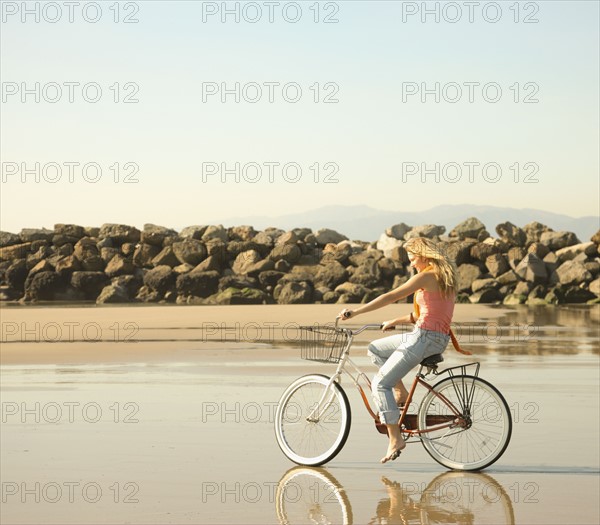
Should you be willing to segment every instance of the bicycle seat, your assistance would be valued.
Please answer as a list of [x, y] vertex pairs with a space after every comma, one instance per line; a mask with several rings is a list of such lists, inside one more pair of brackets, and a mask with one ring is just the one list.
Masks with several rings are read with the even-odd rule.
[[436, 365], [444, 360], [442, 354], [435, 354], [433, 355], [428, 357], [421, 361], [420, 365], [427, 367], [436, 367]]

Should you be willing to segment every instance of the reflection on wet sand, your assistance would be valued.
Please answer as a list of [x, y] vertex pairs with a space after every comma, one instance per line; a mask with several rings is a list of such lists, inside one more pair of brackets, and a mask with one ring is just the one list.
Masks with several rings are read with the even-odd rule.
[[[381, 481], [387, 492], [386, 496], [373, 503], [375, 508], [368, 525], [398, 524], [407, 525], [423, 525], [433, 523], [456, 524], [515, 524], [515, 518], [512, 503], [505, 489], [491, 475], [472, 472], [448, 472], [434, 476], [428, 483], [402, 482], [382, 476]], [[289, 525], [310, 523], [353, 525], [354, 519], [350, 496], [338, 480], [326, 468], [294, 467], [286, 472], [278, 484], [276, 502], [276, 514], [281, 525]]]

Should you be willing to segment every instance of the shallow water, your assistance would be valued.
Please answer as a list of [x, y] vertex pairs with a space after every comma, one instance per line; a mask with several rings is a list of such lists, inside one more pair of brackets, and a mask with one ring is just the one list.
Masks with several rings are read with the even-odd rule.
[[[476, 355], [464, 357], [448, 349], [444, 366], [453, 366], [476, 360], [481, 363], [480, 376], [494, 383], [506, 397], [513, 420], [513, 437], [507, 450], [496, 463], [481, 473], [452, 473], [432, 460], [419, 443], [410, 444], [398, 460], [382, 467], [377, 461], [385, 452], [386, 439], [376, 432], [354, 386], [347, 380], [341, 380], [352, 404], [352, 429], [344, 449], [323, 469], [296, 467], [281, 453], [274, 438], [273, 415], [279, 396], [293, 379], [308, 372], [331, 373], [333, 366], [299, 360], [297, 347], [284, 341], [263, 343], [238, 341], [224, 346], [202, 339], [185, 315], [178, 323], [140, 323], [139, 342], [151, 334], [156, 343], [38, 343], [32, 351], [30, 341], [3, 345], [1, 453], [2, 503], [1, 523], [528, 523], [600, 523], [598, 502], [600, 462], [598, 336], [598, 309], [589, 307], [492, 309], [472, 321], [473, 333], [462, 332], [461, 343]], [[359, 340], [354, 361], [370, 373], [374, 370], [363, 351], [367, 338]], [[103, 362], [89, 360], [90, 354], [115, 347]], [[22, 348], [29, 352], [21, 362], [11, 354]], [[286, 310], [279, 321], [296, 320]], [[144, 359], [158, 345], [161, 353]], [[53, 355], [63, 355], [56, 363], [48, 362]], [[524, 326], [536, 326], [531, 334]], [[235, 315], [225, 321], [235, 323]]]

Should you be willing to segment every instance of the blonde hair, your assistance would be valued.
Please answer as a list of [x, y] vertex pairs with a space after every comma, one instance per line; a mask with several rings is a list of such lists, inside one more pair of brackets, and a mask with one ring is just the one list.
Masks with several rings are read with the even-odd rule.
[[432, 268], [432, 270], [440, 287], [441, 293], [445, 296], [456, 294], [457, 280], [457, 270], [455, 265], [451, 259], [443, 253], [441, 245], [435, 243], [429, 239], [422, 237], [417, 237], [408, 240], [404, 245], [406, 251], [427, 259]]

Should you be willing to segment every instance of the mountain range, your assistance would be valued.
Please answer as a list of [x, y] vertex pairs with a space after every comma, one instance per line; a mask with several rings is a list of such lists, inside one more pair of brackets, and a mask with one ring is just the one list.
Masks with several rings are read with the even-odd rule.
[[557, 213], [534, 209], [522, 209], [466, 204], [459, 205], [441, 205], [422, 212], [409, 212], [382, 210], [362, 205], [345, 206], [341, 205], [331, 205], [299, 213], [289, 214], [274, 217], [263, 215], [227, 218], [217, 221], [225, 226], [250, 225], [260, 231], [270, 226], [288, 230], [299, 227], [308, 227], [315, 231], [322, 228], [333, 229], [353, 240], [374, 241], [389, 227], [402, 222], [412, 226], [427, 224], [444, 225], [447, 233], [462, 221], [470, 217], [476, 217], [484, 224], [491, 235], [496, 236], [495, 226], [507, 221], [521, 227], [530, 222], [536, 221], [546, 225], [556, 231], [570, 231], [575, 233], [582, 242], [588, 241], [592, 235], [600, 229], [600, 216], [588, 216], [576, 218]]

